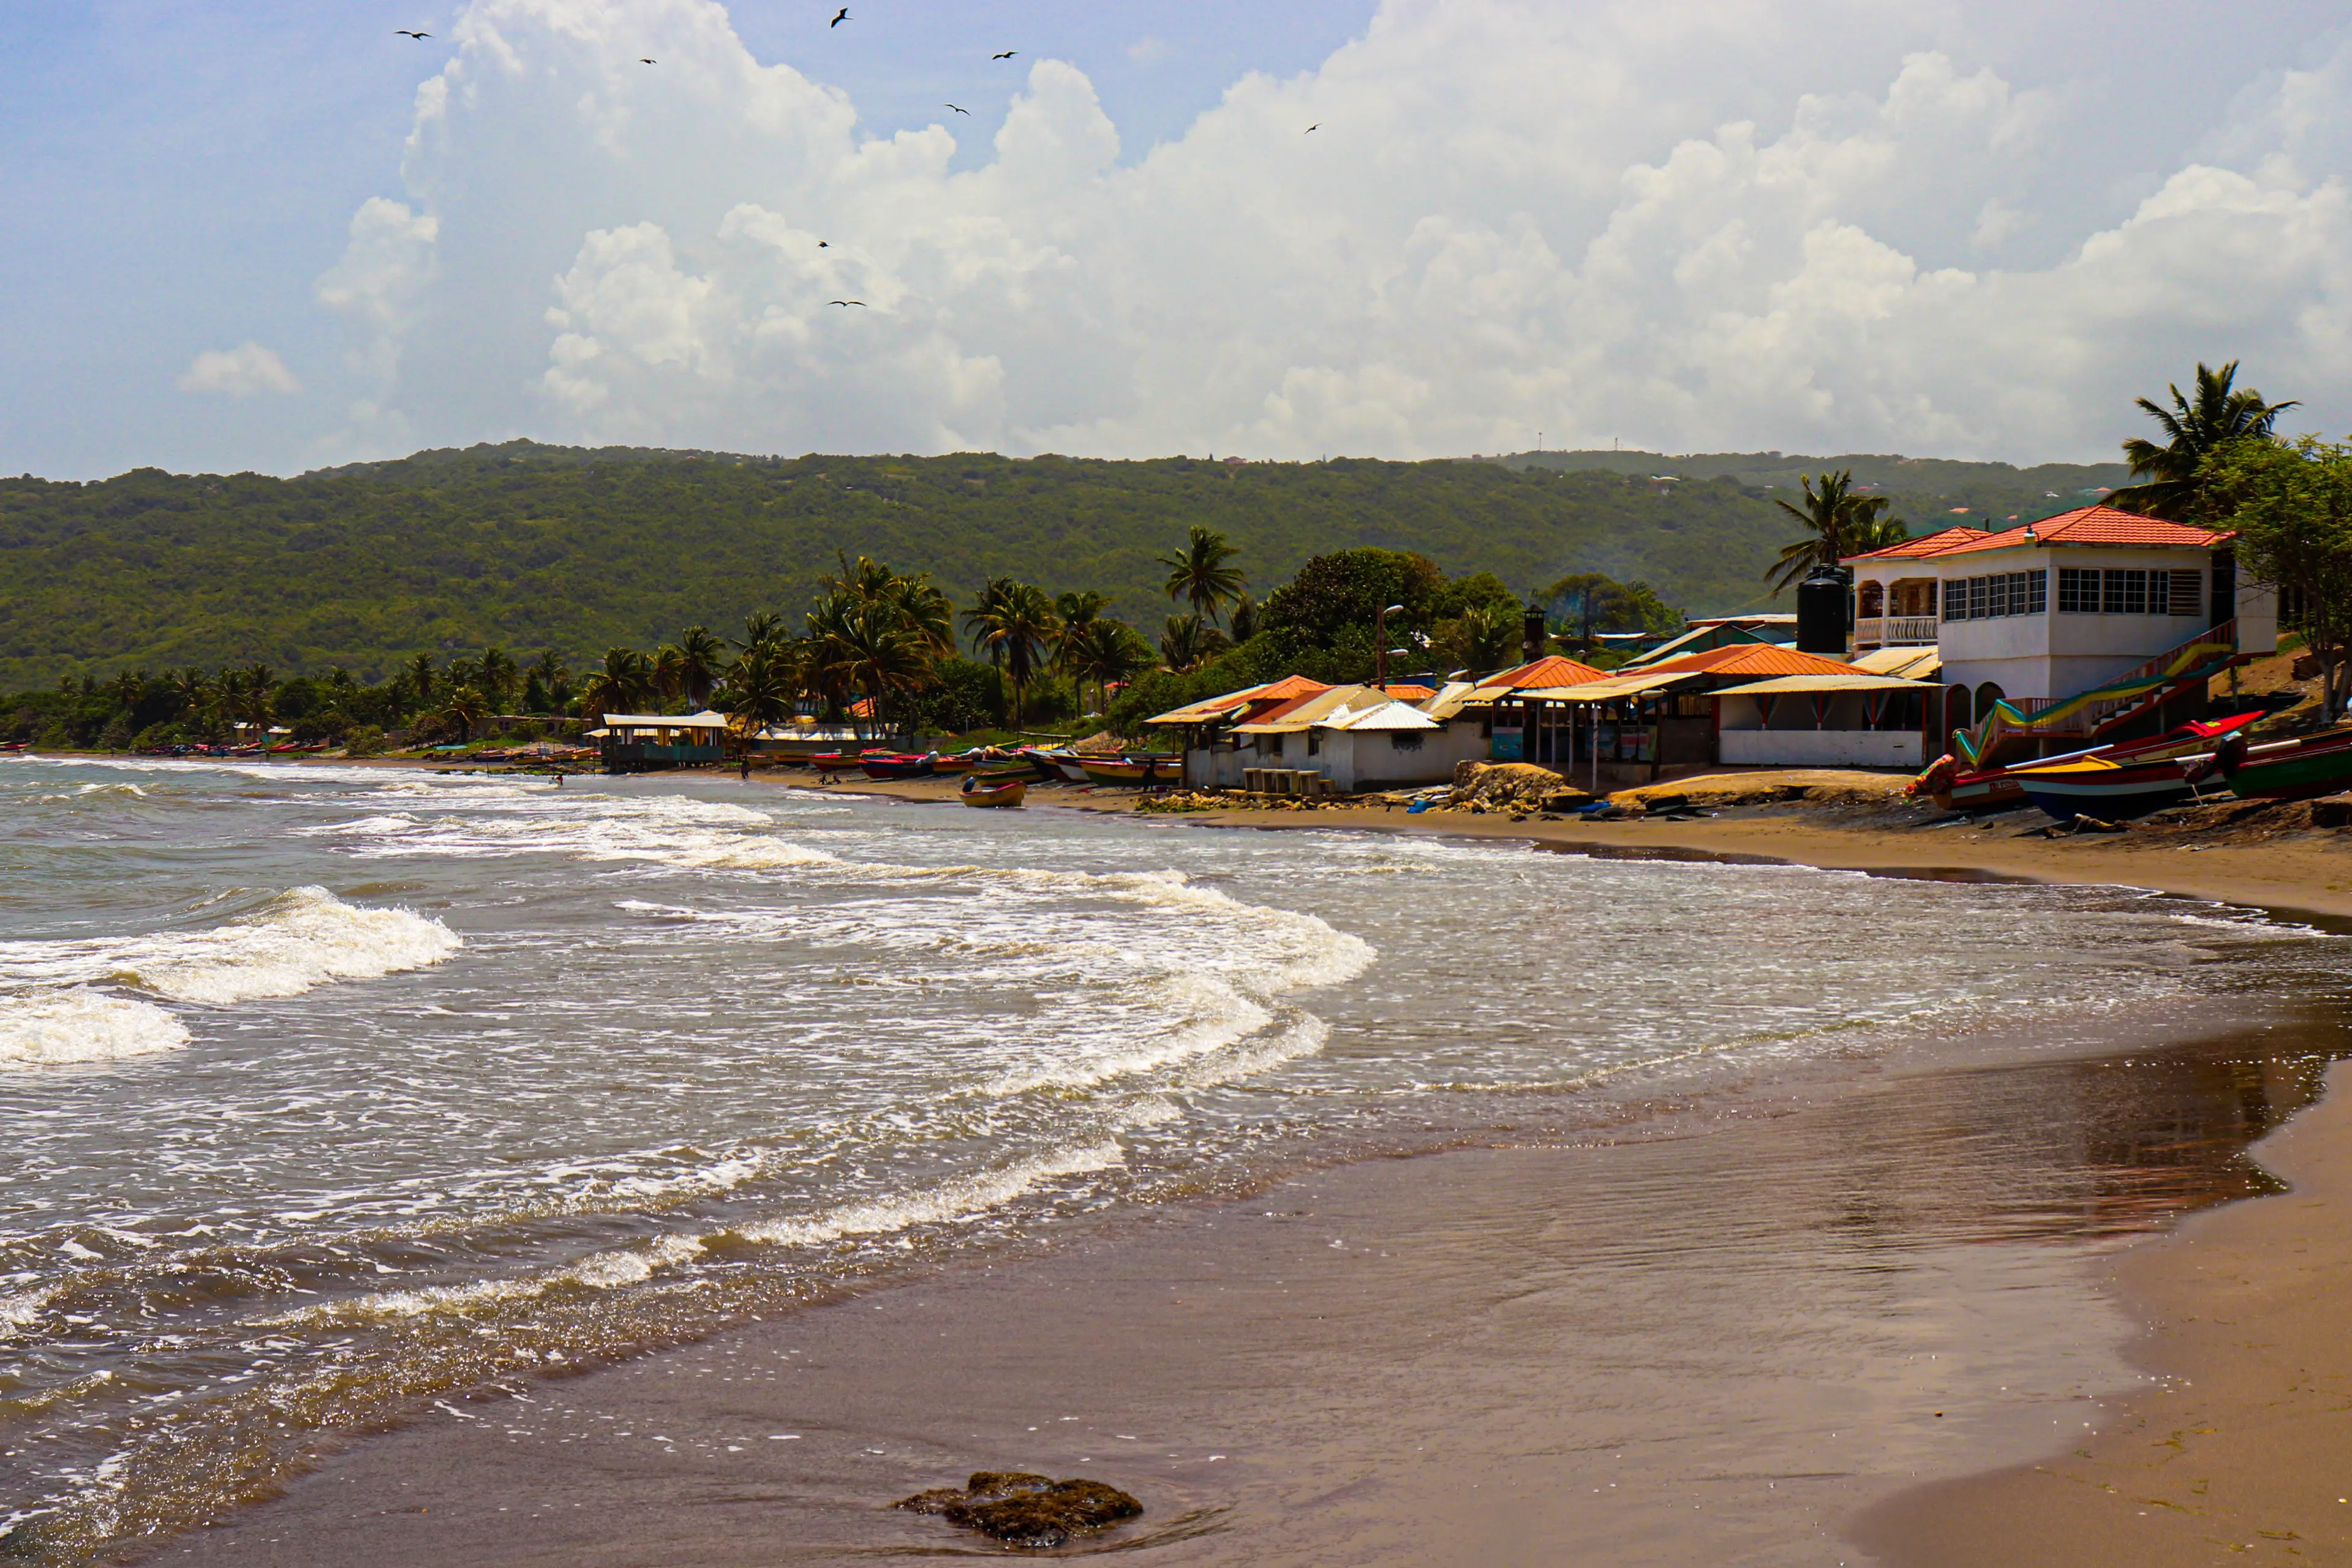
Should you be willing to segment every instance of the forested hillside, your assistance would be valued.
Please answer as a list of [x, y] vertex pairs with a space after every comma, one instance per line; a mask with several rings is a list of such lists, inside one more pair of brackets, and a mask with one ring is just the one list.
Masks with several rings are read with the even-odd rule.
[[650, 645], [697, 623], [728, 631], [758, 609], [799, 613], [843, 552], [929, 574], [961, 603], [992, 574], [1110, 595], [1110, 613], [1152, 626], [1170, 609], [1154, 561], [1201, 523], [1227, 534], [1261, 595], [1317, 553], [1362, 543], [1422, 551], [1451, 574], [1489, 570], [1520, 591], [1583, 570], [1650, 582], [1666, 600], [1698, 613], [1758, 605], [1764, 563], [1796, 532], [1760, 485], [1733, 475], [1654, 485], [1644, 474], [1468, 462], [1249, 464], [1177, 458], [1134, 462], [992, 457], [758, 458], [704, 453], [551, 448], [517, 441], [299, 476], [176, 476], [148, 469], [87, 484], [0, 479], [0, 691], [121, 668], [263, 659], [292, 673], [342, 664], [373, 678], [409, 653], [502, 645], [588, 659], [611, 644]]

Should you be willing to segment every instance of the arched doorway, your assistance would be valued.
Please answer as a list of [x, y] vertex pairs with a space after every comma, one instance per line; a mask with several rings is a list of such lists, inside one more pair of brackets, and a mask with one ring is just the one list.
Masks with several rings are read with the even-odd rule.
[[1948, 689], [1945, 699], [1944, 728], [1948, 731], [1968, 728], [1974, 722], [1969, 689], [1964, 684], [1955, 684]]
[[2004, 694], [1997, 684], [1989, 681], [1979, 684], [1975, 692], [1974, 711], [1977, 721], [1980, 722], [1991, 713], [1994, 704], [2003, 700]]

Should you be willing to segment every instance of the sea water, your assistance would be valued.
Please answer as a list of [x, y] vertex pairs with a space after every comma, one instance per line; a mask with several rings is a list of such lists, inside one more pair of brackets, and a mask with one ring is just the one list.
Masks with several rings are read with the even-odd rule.
[[516, 1387], [992, 1248], [1004, 1255], [1141, 1205], [1248, 1186], [1305, 1162], [1486, 1139], [1600, 1133], [1796, 1071], [1856, 1070], [1899, 1047], [1978, 1039], [2028, 1021], [2048, 1048], [2101, 1035], [2101, 1019], [2227, 1017], [2336, 982], [2336, 939], [2252, 913], [2122, 889], [1973, 885], [1755, 867], [1594, 859], [1514, 846], [1322, 830], [1242, 832], [1074, 811], [974, 812], [699, 776], [551, 783], [399, 768], [0, 759], [0, 1522], [18, 1554], [67, 1555], [199, 1522], [266, 1489], [321, 1443], [498, 1381]]

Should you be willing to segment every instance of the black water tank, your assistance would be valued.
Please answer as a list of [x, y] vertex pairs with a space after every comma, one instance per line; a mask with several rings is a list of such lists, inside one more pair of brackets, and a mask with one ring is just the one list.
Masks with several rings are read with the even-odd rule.
[[1819, 565], [1797, 587], [1797, 647], [1800, 651], [1843, 658], [1847, 651], [1848, 616], [1850, 588], [1846, 573], [1837, 567]]
[[1532, 662], [1544, 657], [1548, 641], [1546, 608], [1541, 605], [1530, 604], [1524, 607], [1522, 651], [1524, 661]]

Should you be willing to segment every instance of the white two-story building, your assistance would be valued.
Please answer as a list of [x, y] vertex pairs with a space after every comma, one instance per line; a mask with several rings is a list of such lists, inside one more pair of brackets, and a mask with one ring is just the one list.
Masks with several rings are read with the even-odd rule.
[[2122, 679], [2201, 640], [2233, 642], [2239, 652], [2269, 652], [2276, 644], [2276, 600], [2273, 590], [2240, 581], [2230, 547], [2233, 535], [2094, 505], [1995, 533], [1958, 527], [1845, 560], [1854, 577], [1854, 649], [1934, 644], [1940, 651], [1948, 727], [1966, 726], [2000, 699], [2036, 704], [2062, 700]]

